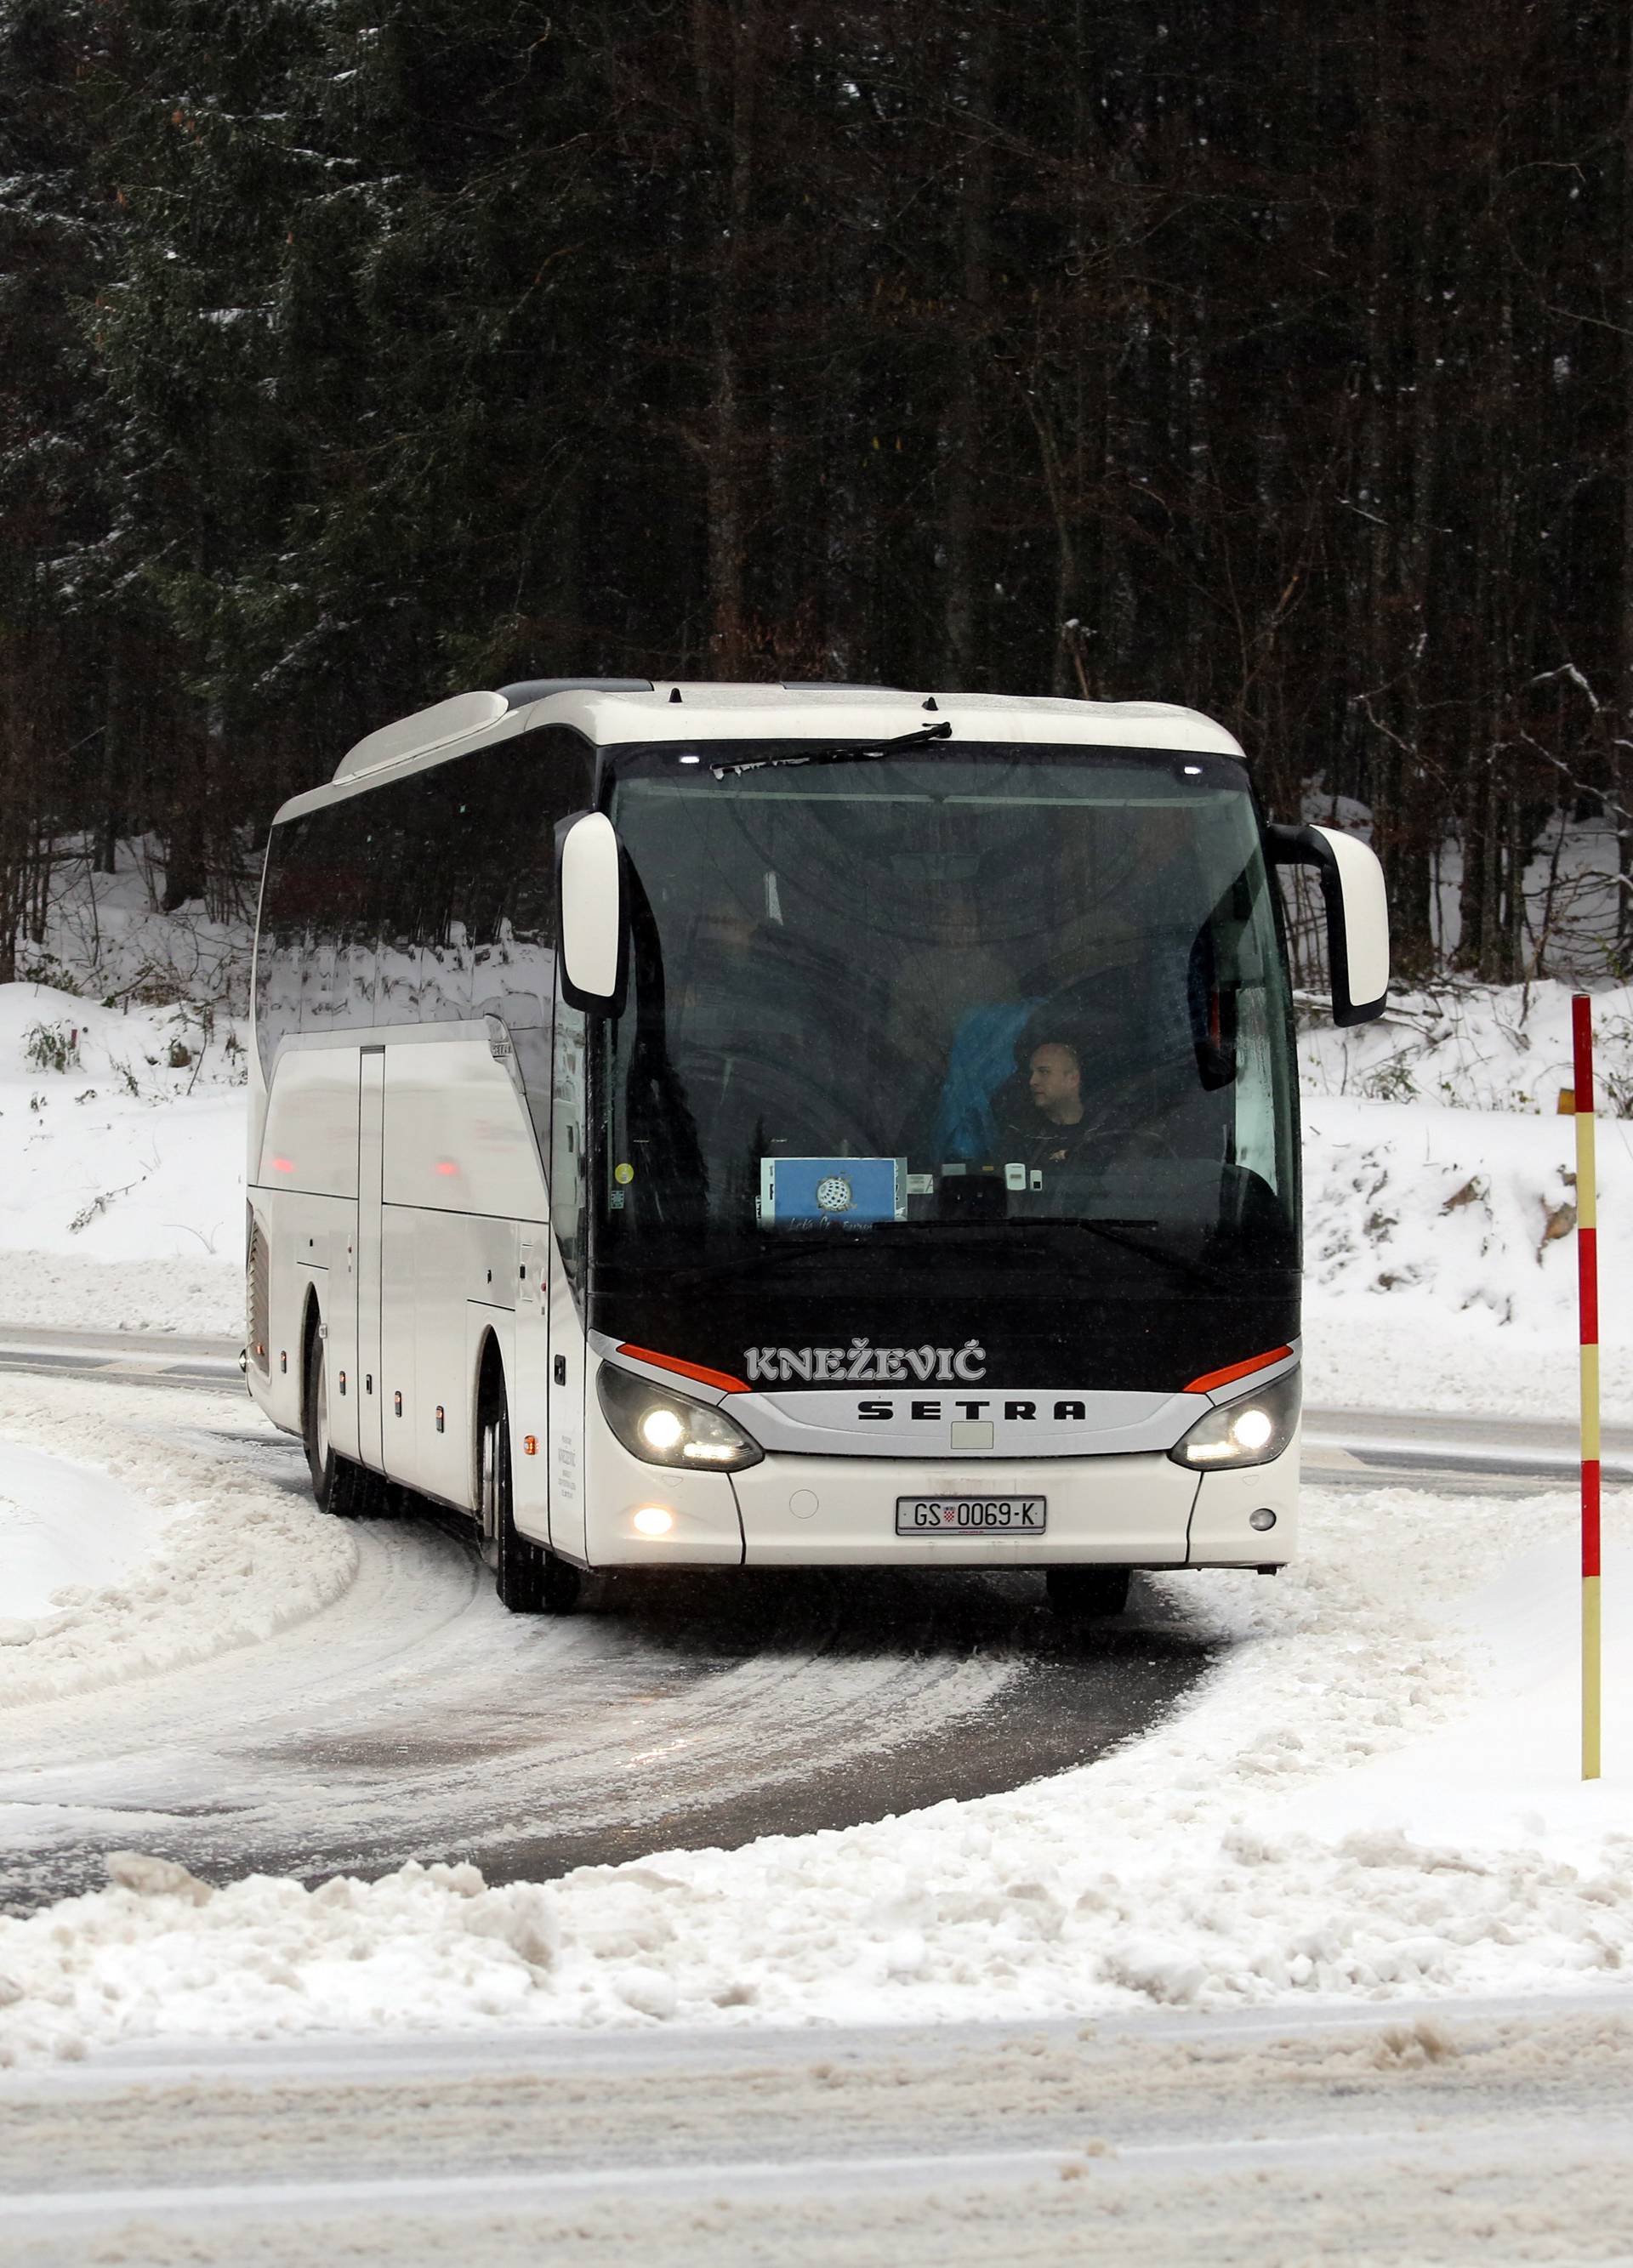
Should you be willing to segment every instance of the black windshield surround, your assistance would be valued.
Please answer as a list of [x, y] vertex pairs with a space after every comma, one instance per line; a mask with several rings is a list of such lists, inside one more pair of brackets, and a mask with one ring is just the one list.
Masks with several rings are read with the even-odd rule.
[[588, 1318], [595, 1327], [738, 1375], [755, 1345], [979, 1344], [987, 1382], [1164, 1389], [1297, 1332], [1298, 1200], [1291, 1020], [1278, 909], [1244, 765], [1218, 754], [959, 741], [908, 748], [861, 765], [727, 767], [836, 745], [800, 741], [663, 743], [602, 751], [602, 795], [626, 850], [632, 969], [628, 1006], [591, 1033], [586, 1142]]

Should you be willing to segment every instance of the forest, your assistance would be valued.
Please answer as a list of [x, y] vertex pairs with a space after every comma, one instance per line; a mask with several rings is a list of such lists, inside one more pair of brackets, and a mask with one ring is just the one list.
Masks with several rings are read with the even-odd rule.
[[[372, 727], [460, 688], [563, 673], [859, 681], [1193, 703], [1239, 735], [1270, 816], [1294, 817], [1312, 790], [1367, 805], [1389, 880], [1399, 970], [1511, 982], [1534, 970], [1521, 880], [1558, 814], [1607, 821], [1622, 896], [1600, 941], [1607, 972], [1633, 966], [1633, 16], [1606, 0], [0, 0], [0, 980], [23, 973], [64, 847], [96, 863], [138, 833], [161, 845], [167, 904], [242, 908], [271, 812]], [[1454, 952], [1437, 911], [1449, 849], [1459, 896]]]

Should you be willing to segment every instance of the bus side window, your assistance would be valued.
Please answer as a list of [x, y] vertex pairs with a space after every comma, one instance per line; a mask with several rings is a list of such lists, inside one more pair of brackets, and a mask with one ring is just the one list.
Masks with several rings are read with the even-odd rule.
[[301, 895], [307, 819], [296, 819], [271, 830], [260, 921], [255, 975], [255, 1037], [263, 1076], [270, 1079], [279, 1041], [300, 1027], [299, 960], [305, 931]]
[[430, 769], [415, 782], [420, 794], [417, 999], [418, 1020], [423, 1022], [458, 1020], [469, 1014], [470, 1001], [470, 958], [462, 881], [474, 854], [475, 818], [465, 790], [466, 766], [456, 760]]
[[376, 839], [380, 863], [374, 1021], [382, 1027], [417, 1021], [417, 863], [414, 799], [418, 783], [410, 780], [374, 790], [378, 824]]
[[504, 768], [494, 774], [493, 828], [508, 843], [502, 901], [495, 909], [499, 934], [494, 959], [506, 1020], [515, 1037], [518, 1062], [542, 1152], [547, 1162], [550, 1216], [567, 1280], [576, 1283], [582, 1262], [587, 1182], [586, 1137], [587, 1038], [586, 1016], [557, 998], [556, 984], [555, 830], [560, 820], [590, 805], [595, 752], [573, 728], [550, 725], [491, 752]]

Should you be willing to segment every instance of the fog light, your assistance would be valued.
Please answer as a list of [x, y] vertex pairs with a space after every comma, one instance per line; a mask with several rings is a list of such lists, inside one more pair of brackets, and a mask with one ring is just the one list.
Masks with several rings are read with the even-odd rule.
[[1274, 1510], [1265, 1507], [1253, 1510], [1249, 1516], [1249, 1524], [1254, 1530], [1261, 1532], [1267, 1531], [1276, 1524], [1276, 1514]]
[[673, 1525], [673, 1513], [663, 1507], [649, 1506], [639, 1509], [632, 1514], [632, 1524], [638, 1532], [645, 1536], [657, 1537], [668, 1535]]

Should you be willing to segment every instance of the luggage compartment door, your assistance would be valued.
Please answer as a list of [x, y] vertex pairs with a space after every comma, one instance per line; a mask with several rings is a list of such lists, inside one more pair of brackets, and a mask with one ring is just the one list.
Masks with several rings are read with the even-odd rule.
[[384, 1388], [381, 1366], [382, 1182], [385, 1056], [384, 1048], [368, 1048], [361, 1051], [359, 1075], [358, 1211], [356, 1260], [359, 1452], [362, 1462], [373, 1469], [383, 1471], [381, 1415]]

